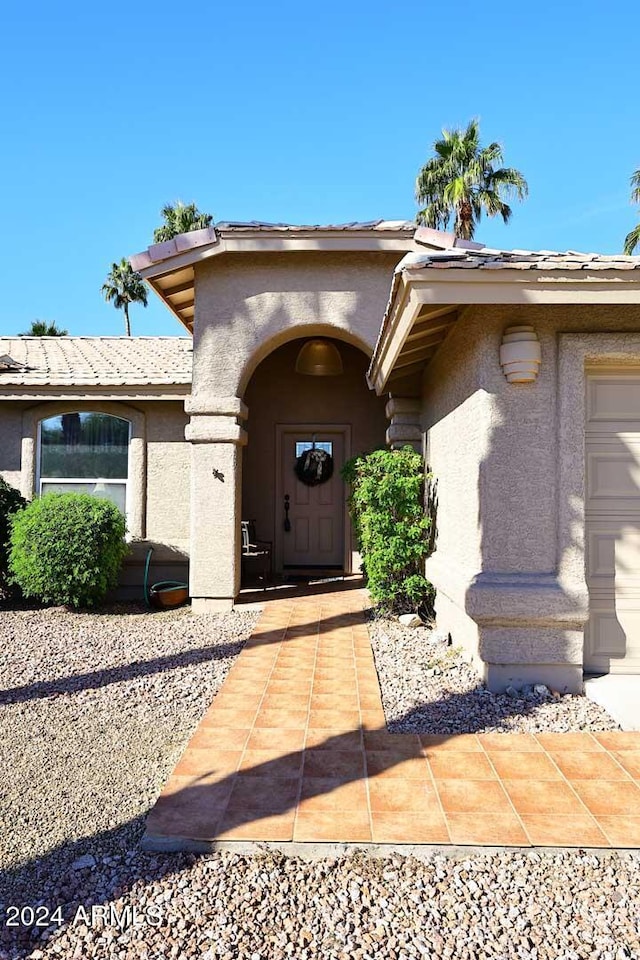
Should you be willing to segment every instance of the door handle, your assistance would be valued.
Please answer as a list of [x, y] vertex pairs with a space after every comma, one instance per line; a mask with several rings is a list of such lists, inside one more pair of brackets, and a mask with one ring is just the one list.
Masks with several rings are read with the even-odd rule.
[[284, 512], [285, 510], [284, 528], [285, 532], [290, 532], [291, 528], [291, 522], [289, 518], [290, 500], [289, 494], [285, 494], [284, 499]]

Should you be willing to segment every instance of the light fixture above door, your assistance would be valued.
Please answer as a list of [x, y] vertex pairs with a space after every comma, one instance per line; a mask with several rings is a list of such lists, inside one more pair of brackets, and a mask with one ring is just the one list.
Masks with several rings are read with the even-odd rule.
[[313, 339], [304, 343], [299, 352], [296, 360], [295, 371], [300, 374], [315, 376], [335, 376], [343, 373], [343, 365], [341, 355], [335, 344], [326, 339]]

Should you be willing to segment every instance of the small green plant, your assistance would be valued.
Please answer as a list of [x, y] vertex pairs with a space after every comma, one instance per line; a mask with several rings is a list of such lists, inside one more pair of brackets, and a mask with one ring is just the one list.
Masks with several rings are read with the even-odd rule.
[[422, 457], [407, 445], [400, 451], [379, 450], [353, 458], [343, 467], [343, 477], [351, 485], [350, 508], [371, 596], [383, 611], [400, 613], [421, 607], [429, 612], [433, 607], [434, 589], [422, 574], [423, 563], [430, 550], [433, 517], [425, 513], [424, 498], [425, 473]]
[[11, 517], [26, 506], [27, 502], [16, 489], [7, 483], [4, 479], [0, 477], [0, 596], [9, 597], [14, 592], [10, 586], [8, 580], [9, 541]]
[[14, 517], [11, 526], [9, 566], [12, 580], [17, 583], [26, 597], [36, 598], [45, 603], [63, 604], [74, 608], [94, 606], [103, 600], [108, 590], [116, 586], [119, 570], [128, 548], [125, 542], [125, 519], [116, 506], [107, 500], [76, 493], [50, 493], [33, 501]]

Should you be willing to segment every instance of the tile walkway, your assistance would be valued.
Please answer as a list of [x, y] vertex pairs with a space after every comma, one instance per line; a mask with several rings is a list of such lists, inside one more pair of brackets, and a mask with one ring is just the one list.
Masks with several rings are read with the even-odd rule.
[[374, 660], [362, 611], [365, 593], [346, 584], [347, 589], [271, 601], [163, 790], [147, 821], [147, 840], [347, 842], [521, 846], [640, 847], [640, 733], [496, 734], [441, 736], [398, 735], [387, 733]]

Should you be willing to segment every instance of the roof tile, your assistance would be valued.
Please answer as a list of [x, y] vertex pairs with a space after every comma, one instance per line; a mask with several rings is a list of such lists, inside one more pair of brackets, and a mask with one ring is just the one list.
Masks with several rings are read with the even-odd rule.
[[501, 251], [485, 248], [466, 250], [456, 245], [455, 248], [426, 252], [422, 254], [409, 254], [397, 265], [396, 272], [411, 271], [422, 269], [471, 269], [494, 270], [515, 269], [519, 270], [536, 269], [541, 271], [558, 270], [640, 270], [640, 256], [626, 256], [619, 254], [608, 255], [588, 253], [584, 254], [573, 251], [562, 252], [546, 251], [525, 251], [521, 250]]
[[277, 223], [258, 221], [229, 221], [217, 223], [215, 229], [221, 233], [236, 231], [281, 231], [285, 232], [334, 231], [390, 230], [395, 231], [399, 230], [414, 233], [416, 229], [416, 221], [378, 219], [367, 221], [354, 221], [337, 224], [294, 224], [281, 222]]
[[338, 224], [303, 224], [275, 223], [259, 221], [229, 221], [217, 223], [213, 226], [179, 235], [168, 241], [150, 245], [146, 251], [128, 257], [134, 270], [141, 271], [153, 265], [190, 250], [215, 245], [227, 235], [237, 233], [310, 233], [361, 232], [374, 231], [406, 234], [408, 238], [412, 238], [416, 230], [415, 221], [378, 219], [369, 221], [355, 221]]
[[189, 385], [191, 381], [192, 355], [192, 341], [190, 337], [99, 337], [0, 337], [0, 356], [8, 355], [18, 365], [18, 369], [0, 369], [0, 386], [54, 386]]

